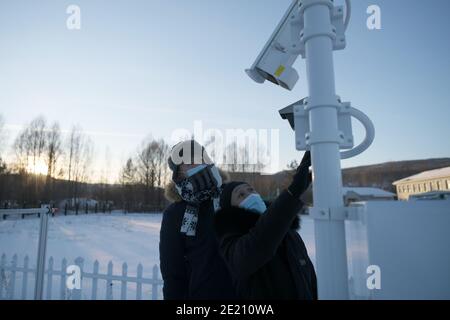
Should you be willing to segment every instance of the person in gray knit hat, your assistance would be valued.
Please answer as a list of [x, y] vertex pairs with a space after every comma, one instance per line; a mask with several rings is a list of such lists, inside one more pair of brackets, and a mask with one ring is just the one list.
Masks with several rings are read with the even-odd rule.
[[172, 203], [163, 213], [160, 235], [160, 263], [161, 271], [164, 282], [163, 292], [165, 300], [206, 299], [235, 299], [236, 295], [229, 272], [223, 259], [218, 252], [218, 244], [213, 227], [213, 216], [219, 208], [220, 195], [222, 183], [227, 181], [226, 175], [217, 168], [211, 160], [203, 147], [194, 140], [188, 140], [179, 143], [172, 148], [167, 164], [172, 172], [172, 179], [166, 187], [166, 196]]

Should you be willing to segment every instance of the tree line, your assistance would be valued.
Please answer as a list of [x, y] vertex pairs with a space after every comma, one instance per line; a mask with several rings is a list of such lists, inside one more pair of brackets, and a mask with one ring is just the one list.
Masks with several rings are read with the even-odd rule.
[[[0, 114], [0, 204], [2, 208], [11, 207], [34, 207], [44, 203], [50, 203], [58, 205], [63, 201], [71, 207], [76, 207], [84, 199], [92, 199], [112, 205], [116, 208], [132, 211], [142, 211], [151, 210], [165, 205], [162, 188], [167, 181], [167, 171], [166, 160], [168, 156], [169, 146], [164, 140], [158, 140], [147, 138], [141, 145], [135, 156], [128, 158], [121, 171], [119, 181], [110, 184], [106, 173], [102, 174], [99, 181], [92, 181], [93, 174], [94, 144], [91, 138], [78, 126], [73, 126], [69, 132], [63, 133], [58, 122], [48, 123], [44, 117], [40, 116], [34, 119], [19, 131], [11, 146], [7, 149], [5, 123], [3, 118]], [[8, 151], [10, 156], [7, 162], [4, 156]]]
[[[92, 199], [98, 203], [95, 210], [106, 206], [131, 212], [144, 212], [161, 210], [168, 204], [164, 197], [164, 187], [170, 179], [171, 173], [167, 165], [170, 149], [169, 144], [163, 139], [155, 139], [151, 137], [144, 139], [134, 154], [127, 158], [120, 170], [117, 181], [110, 183], [110, 173], [104, 171], [98, 181], [93, 181], [94, 142], [79, 126], [74, 126], [67, 132], [62, 131], [58, 122], [49, 123], [44, 117], [40, 116], [35, 118], [18, 132], [11, 145], [7, 146], [5, 123], [0, 114], [0, 208], [17, 208], [35, 207], [45, 203], [53, 204], [57, 207], [63, 204], [71, 210], [78, 209], [83, 212], [85, 199]], [[263, 194], [273, 197], [278, 187], [267, 175], [263, 177], [258, 173], [265, 167], [260, 163], [250, 164], [248, 150], [234, 142], [227, 145], [224, 154], [227, 158], [220, 166], [223, 170], [229, 172], [233, 179], [247, 181]], [[214, 138], [205, 142], [205, 147], [214, 142]], [[8, 161], [3, 157], [8, 153]], [[213, 150], [211, 157], [216, 158]]]

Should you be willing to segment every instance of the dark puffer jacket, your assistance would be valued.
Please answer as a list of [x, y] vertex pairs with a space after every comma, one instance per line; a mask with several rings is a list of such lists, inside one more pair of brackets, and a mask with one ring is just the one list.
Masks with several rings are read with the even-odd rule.
[[[166, 188], [166, 197], [173, 202], [163, 213], [160, 235], [160, 265], [164, 284], [163, 289], [164, 299], [169, 300], [209, 300], [236, 299], [235, 290], [233, 286], [230, 274], [222, 257], [219, 252], [218, 243], [213, 226], [214, 213], [212, 201], [205, 202], [199, 209], [198, 220], [196, 231], [196, 236], [192, 237], [179, 233], [187, 202], [182, 201], [176, 191], [172, 181]], [[226, 179], [225, 174], [221, 173], [224, 180]]]
[[297, 215], [302, 206], [301, 201], [292, 197], [288, 192], [283, 192], [269, 207], [267, 211], [262, 215], [241, 208], [233, 207], [226, 208], [217, 212], [214, 223], [216, 232], [219, 240], [220, 250], [231, 272], [239, 297], [245, 299], [290, 299], [313, 300], [317, 299], [317, 282], [314, 268], [308, 256], [306, 248], [297, 230], [299, 226], [299, 219]]

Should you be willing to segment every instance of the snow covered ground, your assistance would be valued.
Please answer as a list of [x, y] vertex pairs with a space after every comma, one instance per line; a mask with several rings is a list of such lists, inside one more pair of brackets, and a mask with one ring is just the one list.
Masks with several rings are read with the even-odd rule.
[[[132, 214], [115, 213], [111, 214], [101, 214], [58, 216], [49, 219], [49, 226], [47, 252], [47, 259], [53, 256], [56, 270], [60, 268], [62, 259], [66, 258], [69, 264], [73, 264], [74, 260], [78, 257], [84, 258], [84, 271], [91, 272], [96, 259], [99, 263], [99, 273], [106, 273], [109, 261], [113, 263], [113, 274], [120, 275], [122, 271], [122, 265], [125, 261], [128, 266], [128, 275], [135, 276], [138, 264], [143, 264], [143, 277], [152, 278], [152, 269], [154, 265], [159, 265], [159, 236], [162, 214]], [[14, 254], [18, 255], [18, 265], [22, 267], [24, 258], [27, 254], [30, 259], [30, 267], [35, 268], [39, 229], [39, 219], [32, 217], [24, 219], [0, 221], [0, 255], [4, 253], [7, 257], [7, 263], [10, 263]], [[311, 257], [314, 262], [314, 237], [313, 222], [308, 219], [303, 219], [301, 233], [304, 239]], [[136, 293], [131, 285], [127, 294], [131, 299]], [[89, 285], [83, 291], [83, 298], [89, 298]], [[114, 295], [115, 299], [120, 295], [120, 286], [116, 286]], [[16, 288], [21, 288], [21, 277], [17, 276]], [[56, 280], [53, 292], [58, 292], [58, 284]], [[103, 293], [99, 292], [99, 297], [103, 298]], [[30, 291], [27, 296], [31, 298], [32, 292]], [[29, 290], [33, 287], [30, 281]], [[105, 286], [99, 284], [100, 289]], [[16, 289], [17, 295], [21, 291]]]
[[[413, 298], [447, 298], [450, 292], [447, 283], [441, 279], [448, 279], [448, 266], [450, 262], [445, 246], [448, 242], [449, 208], [447, 202], [431, 201], [397, 202], [388, 201], [375, 201], [365, 203], [366, 210], [359, 218], [346, 221], [346, 234], [350, 297], [356, 299], [394, 298], [398, 299]], [[125, 214], [117, 212], [112, 214], [100, 214], [61, 216], [50, 218], [49, 223], [47, 258], [53, 257], [55, 270], [61, 270], [61, 259], [66, 258], [69, 265], [78, 257], [84, 258], [83, 272], [92, 273], [94, 261], [99, 261], [99, 274], [106, 274], [109, 261], [113, 264], [113, 274], [119, 277], [122, 273], [122, 263], [127, 263], [129, 276], [136, 276], [138, 264], [143, 264], [143, 278], [151, 279], [154, 265], [159, 266], [159, 236], [162, 214]], [[0, 220], [0, 254], [6, 254], [6, 264], [10, 266], [14, 255], [18, 255], [18, 266], [22, 267], [25, 255], [29, 256], [30, 267], [35, 268], [39, 222], [39, 218], [29, 217], [24, 220]], [[315, 265], [314, 221], [310, 217], [302, 217], [300, 233], [307, 247], [311, 259]], [[367, 288], [367, 267], [374, 263], [383, 267], [383, 281], [385, 290], [372, 291]], [[98, 282], [98, 299], [105, 299], [106, 289], [112, 287], [114, 299], [121, 299], [121, 280], [116, 278], [111, 286], [103, 279]], [[0, 271], [0, 287], [12, 288], [12, 276]], [[90, 299], [92, 284], [89, 278], [82, 284], [82, 299]], [[22, 280], [22, 273], [18, 271], [16, 278], [14, 298], [21, 298]], [[60, 298], [61, 282], [55, 275], [52, 290], [52, 298]], [[143, 299], [152, 299], [152, 284], [144, 284], [143, 289]], [[136, 283], [127, 285], [127, 299], [136, 298]], [[26, 298], [33, 298], [34, 279], [30, 274]], [[433, 270], [434, 277], [414, 278], [425, 270]], [[373, 249], [370, 262], [368, 250], [370, 241]], [[421, 255], [417, 257], [416, 250], [418, 243]], [[414, 284], [417, 288], [414, 292], [408, 289]], [[158, 291], [158, 298], [162, 297], [160, 285]], [[417, 279], [412, 283], [408, 283], [409, 279]]]
[[[131, 266], [137, 266], [138, 262], [148, 267], [159, 264], [159, 254], [158, 249], [161, 214], [112, 214], [91, 214], [93, 215], [65, 216], [53, 217], [49, 221], [47, 256], [52, 256], [57, 262], [66, 257], [70, 262], [77, 257], [83, 257], [86, 265], [91, 265], [97, 259], [100, 263], [100, 271], [105, 271], [107, 263], [111, 260], [115, 265], [115, 269], [120, 267], [123, 262], [127, 262]], [[10, 256], [17, 253], [19, 261], [26, 255], [30, 256], [31, 262], [35, 262], [39, 229], [39, 220], [35, 218], [29, 218], [24, 220], [8, 220], [0, 222], [0, 253], [4, 253]]]
[[[86, 265], [90, 265], [97, 259], [100, 263], [100, 270], [106, 271], [106, 264], [111, 260], [118, 269], [124, 261], [131, 267], [141, 263], [145, 266], [149, 267], [159, 263], [159, 236], [162, 214], [117, 214], [95, 214], [74, 216], [58, 216], [50, 219], [48, 236], [47, 257], [52, 256], [57, 262], [66, 257], [70, 262], [77, 257], [83, 257]], [[39, 228], [39, 220], [35, 218], [28, 218], [24, 220], [6, 220], [0, 222], [0, 254], [5, 253], [8, 257], [17, 254], [20, 261], [27, 254], [33, 263], [36, 259], [37, 244]], [[314, 255], [313, 221], [303, 218], [301, 233], [307, 245], [310, 255]]]
[[[56, 270], [60, 269], [62, 259], [66, 258], [69, 264], [73, 264], [76, 257], [82, 257], [84, 261], [84, 270], [91, 272], [96, 259], [99, 263], [99, 272], [106, 274], [109, 261], [113, 262], [113, 274], [120, 275], [122, 271], [122, 264], [126, 262], [128, 266], [128, 275], [135, 276], [137, 271], [137, 267], [140, 262], [143, 266], [143, 278], [151, 278], [153, 265], [159, 265], [159, 252], [158, 248], [161, 219], [162, 214], [123, 214], [113, 213], [112, 215], [106, 214], [59, 216], [49, 219], [49, 226], [47, 252], [47, 258], [53, 257]], [[6, 254], [8, 264], [15, 253], [18, 257], [18, 265], [22, 267], [24, 258], [28, 255], [30, 259], [30, 267], [35, 268], [39, 230], [39, 219], [31, 217], [24, 220], [6, 220], [0, 222], [0, 254]], [[16, 283], [17, 297], [21, 287], [21, 283]], [[103, 297], [102, 290], [103, 286], [99, 284], [99, 297]], [[133, 298], [133, 289], [128, 289], [129, 296]], [[54, 292], [58, 292], [58, 287], [55, 282]], [[121, 294], [115, 292], [114, 296], [116, 297]], [[19, 275], [16, 282], [22, 280]], [[33, 287], [32, 283], [32, 279], [28, 287]], [[32, 292], [28, 292], [28, 296], [32, 297]], [[89, 285], [84, 291], [89, 291]]]

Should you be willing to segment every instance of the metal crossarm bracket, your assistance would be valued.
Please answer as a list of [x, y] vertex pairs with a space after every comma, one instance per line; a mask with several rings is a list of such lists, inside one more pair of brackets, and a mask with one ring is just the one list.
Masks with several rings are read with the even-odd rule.
[[331, 0], [322, 0], [323, 4], [329, 6], [332, 11], [331, 24], [330, 26], [320, 26], [321, 29], [312, 30], [304, 27], [304, 22], [303, 13], [309, 6], [317, 4], [317, 1], [305, 0], [300, 0], [298, 13], [291, 16], [291, 35], [292, 39], [290, 47], [288, 51], [294, 55], [300, 55], [305, 59], [305, 45], [306, 41], [314, 37], [326, 35], [332, 39], [333, 43], [333, 50], [341, 50], [345, 48], [346, 44], [344, 20], [344, 10], [343, 6], [335, 6]]
[[352, 131], [351, 112], [351, 106], [349, 102], [341, 103], [339, 97], [337, 97], [337, 101], [335, 105], [327, 105], [326, 107], [336, 108], [338, 112], [338, 132], [332, 132], [329, 130], [322, 130], [318, 132], [312, 133], [310, 129], [309, 112], [312, 109], [325, 106], [309, 105], [307, 99], [303, 99], [293, 106], [294, 124], [296, 135], [296, 146], [297, 150], [310, 150], [312, 144], [332, 142], [339, 144], [340, 149], [351, 149], [354, 145], [354, 141]]
[[359, 213], [362, 207], [354, 206], [350, 206], [348, 207], [326, 208], [319, 208], [313, 207], [309, 209], [309, 214], [313, 219], [318, 220], [357, 220], [359, 217]]
[[314, 207], [310, 209], [310, 216], [316, 220], [345, 220], [346, 218], [346, 209], [345, 207], [335, 208], [318, 208]]

